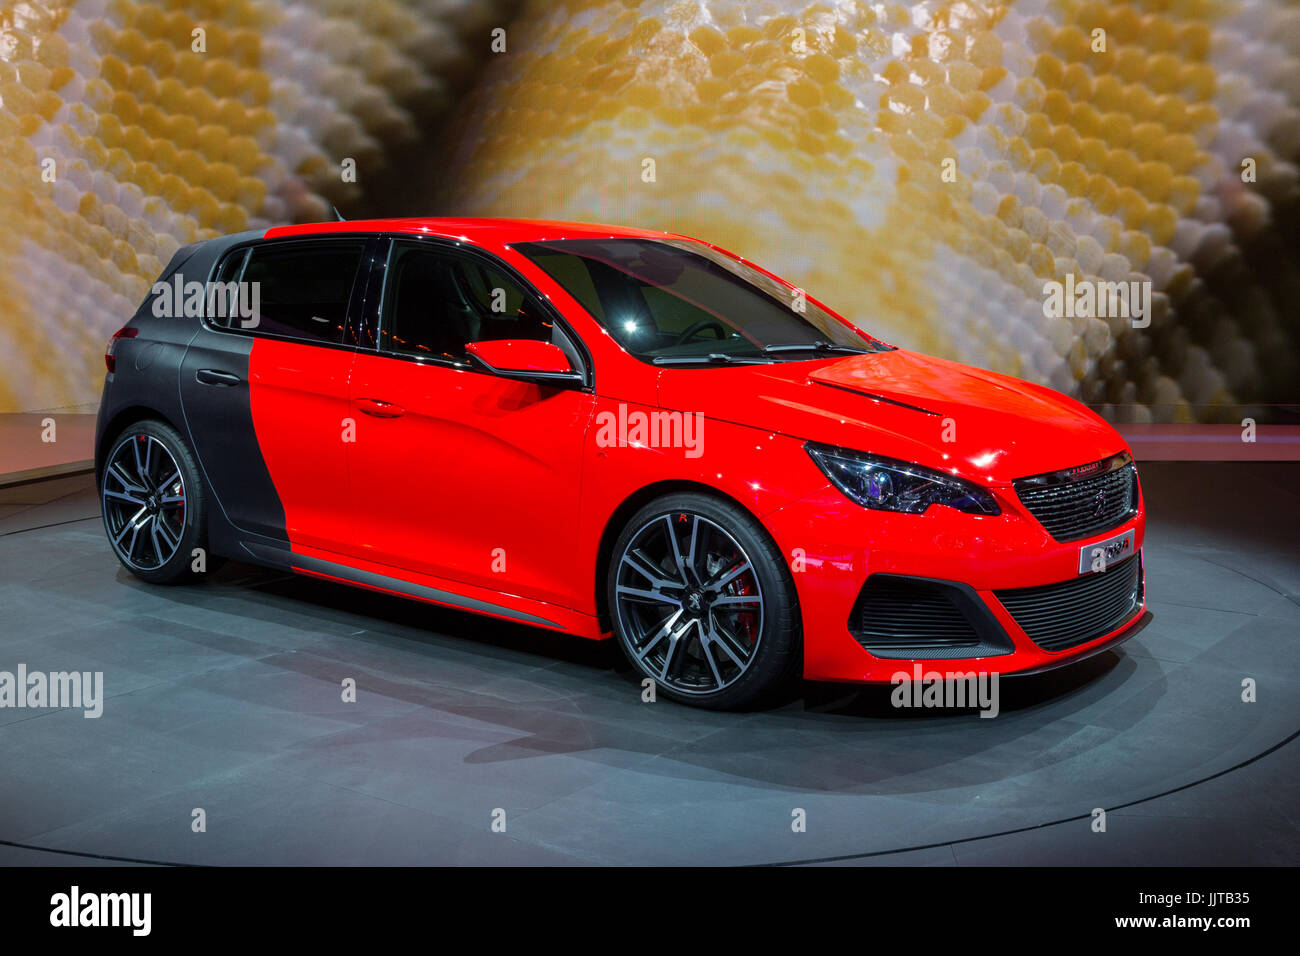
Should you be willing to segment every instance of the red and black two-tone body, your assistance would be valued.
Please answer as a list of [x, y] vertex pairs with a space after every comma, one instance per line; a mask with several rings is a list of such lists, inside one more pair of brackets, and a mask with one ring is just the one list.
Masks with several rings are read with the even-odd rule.
[[319, 224], [229, 236], [181, 248], [110, 349], [95, 455], [107, 532], [117, 555], [135, 575], [161, 584], [191, 575], [196, 549], [597, 639], [616, 635], [636, 667], [676, 698], [713, 707], [742, 704], [794, 672], [826, 680], [886, 681], [918, 660], [947, 671], [1023, 672], [1068, 663], [1131, 636], [1144, 608], [1142, 495], [1130, 453], [1116, 432], [1083, 406], [1049, 389], [885, 345], [778, 278], [714, 246], [662, 233], [593, 225], [502, 220], [409, 219]]

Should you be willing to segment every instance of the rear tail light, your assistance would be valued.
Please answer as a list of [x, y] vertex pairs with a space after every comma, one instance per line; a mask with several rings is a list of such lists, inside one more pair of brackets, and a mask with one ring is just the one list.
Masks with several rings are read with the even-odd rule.
[[114, 350], [119, 339], [128, 338], [133, 338], [138, 336], [138, 329], [131, 327], [124, 327], [115, 333], [108, 344], [105, 356], [105, 361], [108, 373], [113, 373], [115, 370], [115, 363]]

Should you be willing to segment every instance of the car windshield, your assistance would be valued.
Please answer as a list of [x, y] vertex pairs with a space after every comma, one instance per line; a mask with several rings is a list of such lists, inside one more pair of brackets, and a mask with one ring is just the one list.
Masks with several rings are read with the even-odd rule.
[[643, 360], [662, 365], [700, 365], [804, 360], [835, 355], [889, 350], [889, 346], [865, 336], [796, 290], [755, 268], [697, 241], [671, 239], [595, 238], [518, 243], [512, 246], [555, 280], [593, 316], [626, 351]]

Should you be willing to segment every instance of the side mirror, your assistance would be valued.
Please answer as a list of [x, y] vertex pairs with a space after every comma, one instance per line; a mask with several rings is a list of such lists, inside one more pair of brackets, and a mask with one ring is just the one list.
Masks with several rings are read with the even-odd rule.
[[553, 343], [524, 339], [505, 339], [469, 343], [465, 346], [468, 356], [487, 371], [503, 376], [531, 381], [581, 382], [583, 377], [581, 373], [573, 369], [565, 352]]

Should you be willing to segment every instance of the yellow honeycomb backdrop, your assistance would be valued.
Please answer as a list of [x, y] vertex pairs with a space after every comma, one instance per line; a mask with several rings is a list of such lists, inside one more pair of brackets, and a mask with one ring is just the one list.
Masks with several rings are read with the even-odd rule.
[[[0, 5], [0, 350], [5, 355], [0, 411], [93, 406], [100, 385], [104, 340], [126, 319], [176, 245], [223, 232], [327, 217], [330, 202], [352, 215], [482, 214], [594, 220], [661, 228], [705, 237], [774, 269], [889, 341], [1043, 382], [1083, 398], [1117, 421], [1288, 420], [1299, 400], [1300, 214], [1295, 163], [1300, 144], [1300, 7], [1278, 2], [1018, 2], [1014, 3], [588, 2], [459, 3], [454, 0], [141, 3], [100, 0]], [[1149, 281], [1154, 292], [1150, 327], [1135, 330], [1125, 318], [1046, 318], [1042, 286], [1071, 274], [1078, 280]], [[339, 176], [346, 159], [356, 161], [357, 182]], [[204, 28], [205, 50], [193, 49], [195, 27]]]

